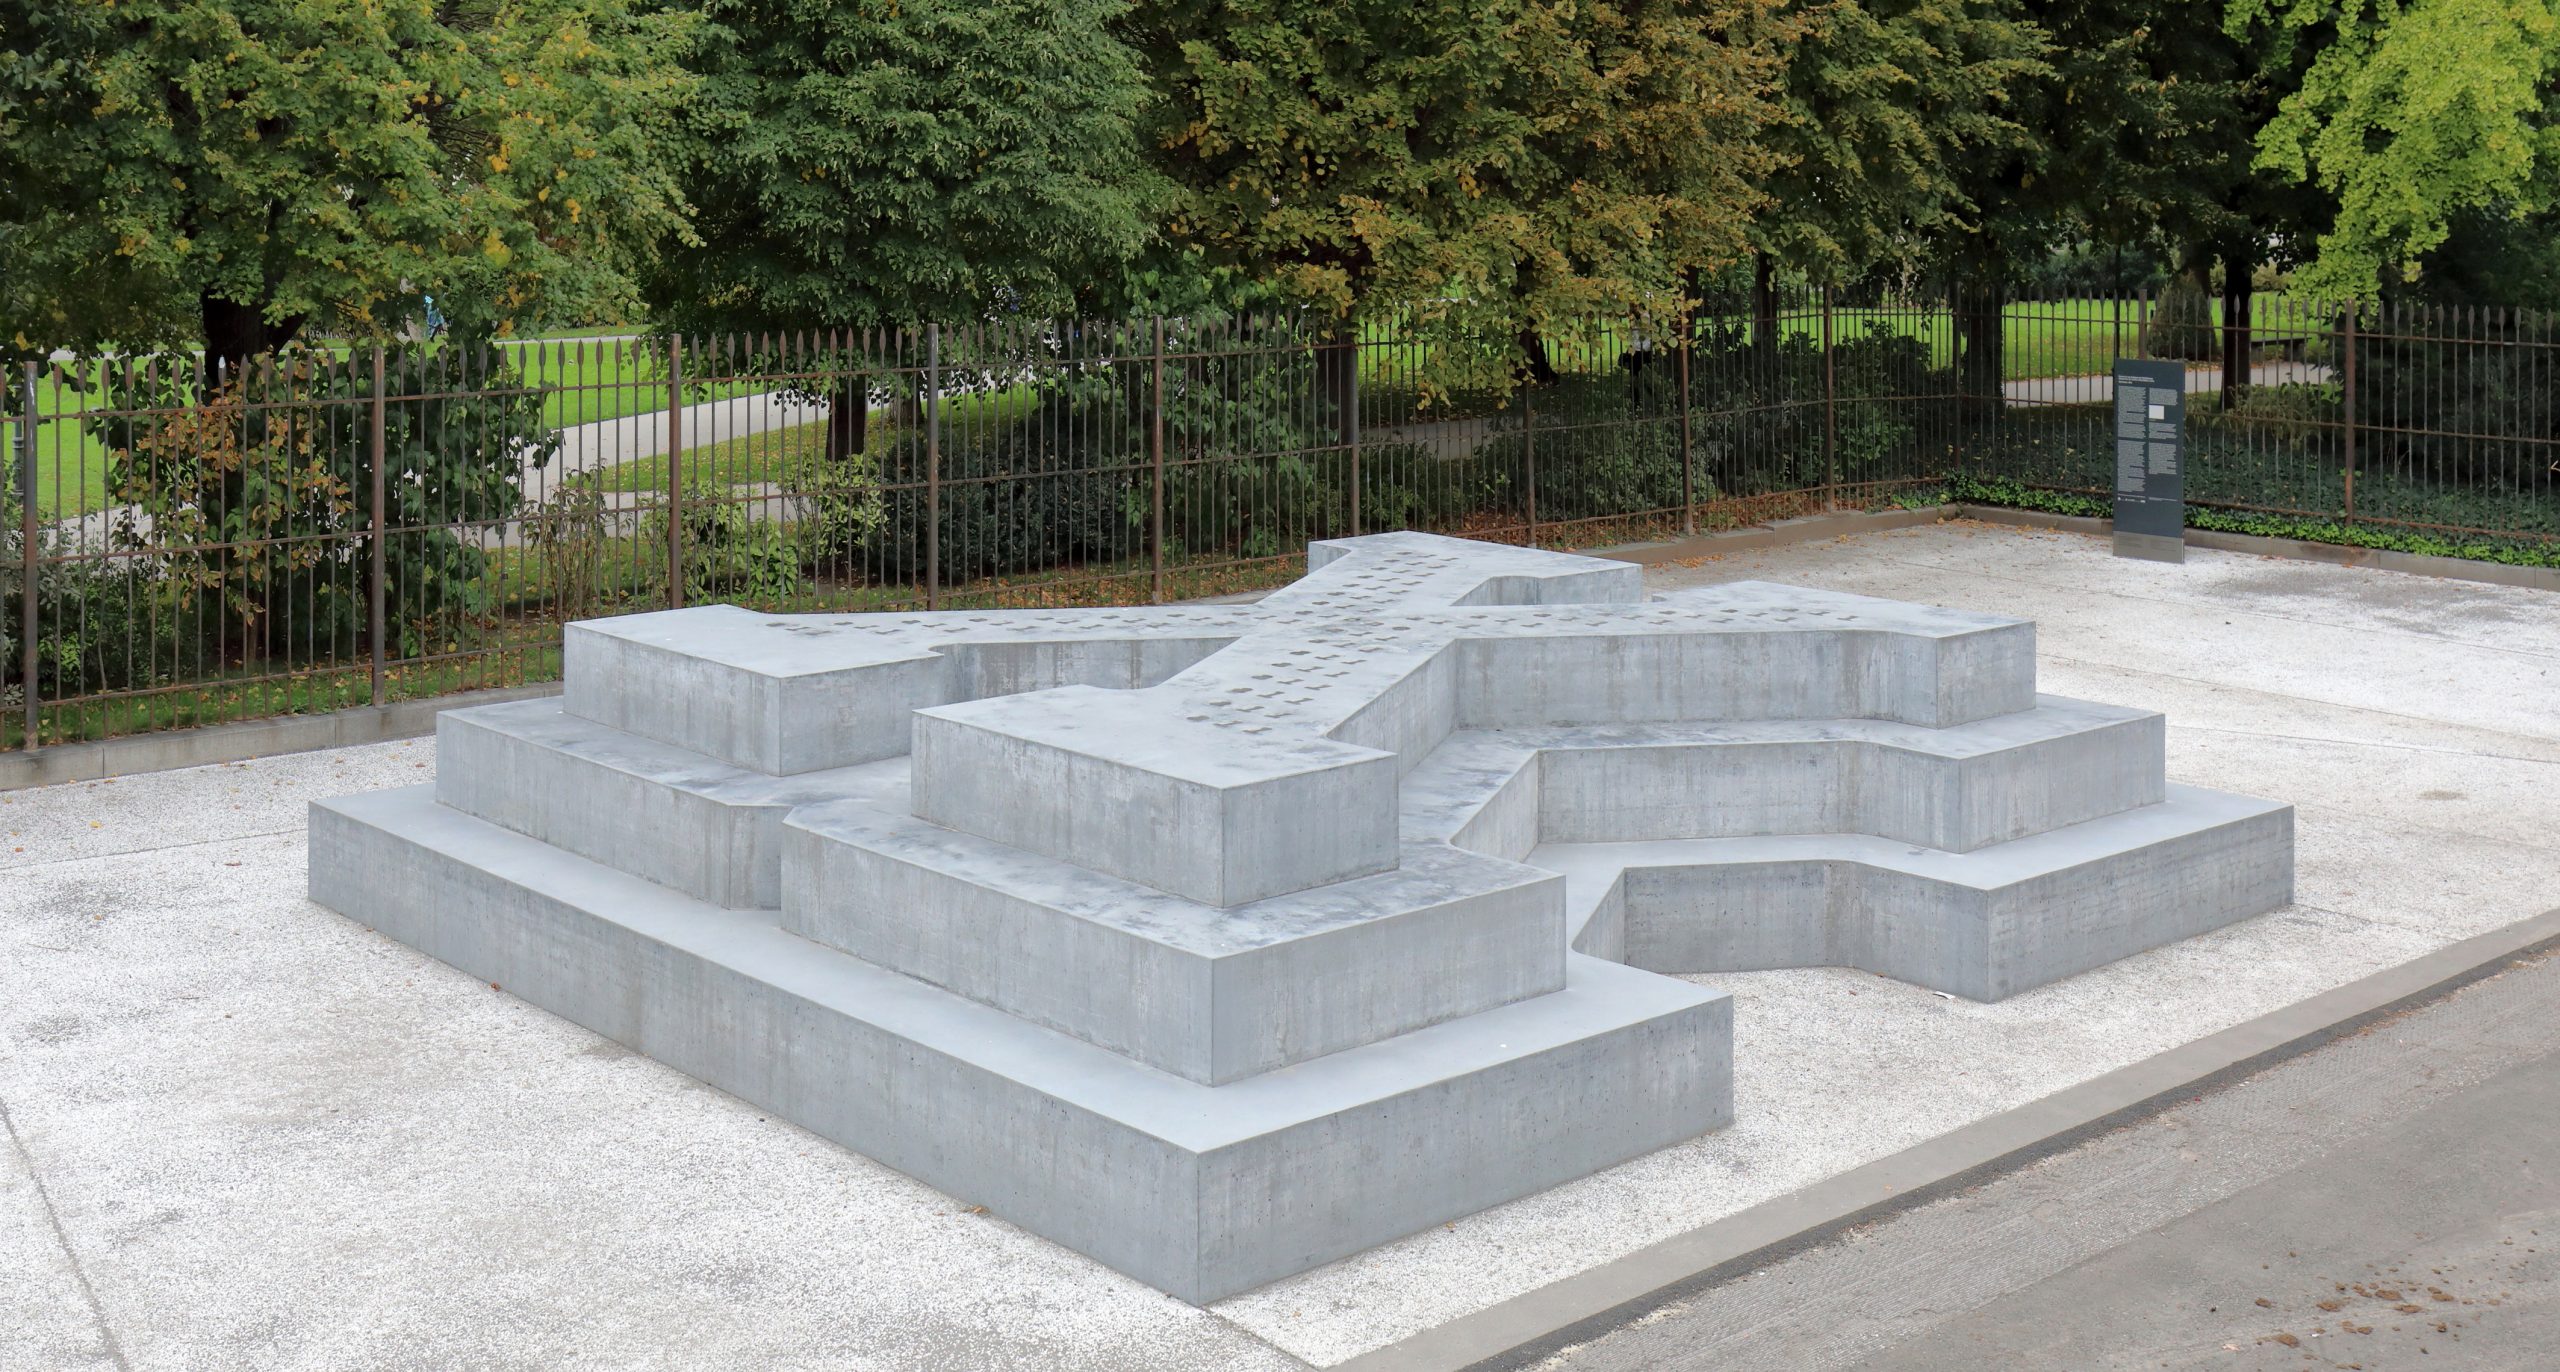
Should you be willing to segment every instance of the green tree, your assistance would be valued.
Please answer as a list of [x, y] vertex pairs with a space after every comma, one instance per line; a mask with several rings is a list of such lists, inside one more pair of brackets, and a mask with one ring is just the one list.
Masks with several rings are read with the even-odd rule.
[[[1098, 281], [1116, 280], [1146, 242], [1158, 200], [1136, 144], [1136, 119], [1148, 96], [1137, 62], [1110, 26], [1125, 7], [1110, 0], [703, 0], [710, 29], [695, 61], [702, 80], [683, 111], [681, 150], [702, 244], [664, 257], [652, 291], [661, 321], [673, 331], [807, 329], [829, 332], [982, 318], [992, 309], [1064, 314]], [[739, 360], [744, 370], [834, 370], [851, 376], [832, 396], [831, 453], [859, 452], [866, 442], [867, 386], [853, 371], [862, 357], [848, 349], [828, 356], [767, 352]]]
[[1957, 164], [1962, 201], [1973, 208], [1939, 244], [1957, 309], [1959, 390], [1970, 397], [1997, 398], [2005, 373], [2003, 290], [2022, 262], [2046, 253], [2054, 243], [2084, 239], [2143, 258], [2168, 252], [2190, 273], [2203, 273], [2217, 257], [2237, 266], [2224, 274], [2241, 292], [2271, 243], [2292, 238], [2317, 208], [2274, 194], [2251, 169], [2249, 136], [2265, 98], [2267, 54], [2235, 40], [2213, 23], [2197, 24], [2181, 0], [2021, 0], [2018, 13], [2043, 33], [2046, 72], [2012, 87], [2007, 103], [2013, 120], [2035, 136], [1994, 146]]
[[1785, 45], [1783, 118], [1768, 135], [1781, 160], [1766, 183], [1773, 210], [1752, 223], [1760, 319], [1774, 313], [1771, 280], [1780, 268], [1821, 283], [1842, 283], [1882, 265], [1909, 265], [1929, 255], [1933, 244], [1969, 232], [1976, 207], [1964, 168], [1971, 161], [2020, 155], [2036, 146], [2036, 134], [2018, 121], [2019, 102], [2029, 86], [2051, 76], [2046, 34], [2006, 0], [1828, 0], [1799, 7], [1800, 26]]
[[411, 289], [438, 293], [451, 314], [493, 323], [627, 305], [634, 267], [662, 237], [682, 231], [684, 204], [661, 149], [665, 114], [685, 79], [675, 62], [690, 19], [625, 0], [160, 0], [20, 0], [0, 36], [0, 161], [13, 251], [10, 342], [20, 349], [202, 345], [222, 369], [284, 344], [310, 325], [377, 335], [396, 327]]
[[2465, 216], [2485, 212], [2519, 221], [2560, 204], [2560, 0], [2231, 0], [2227, 26], [2236, 34], [2263, 32], [2303, 61], [2300, 76], [2256, 136], [2258, 167], [2332, 192], [2339, 203], [2334, 225], [2319, 236], [2317, 257], [2298, 278], [2310, 288], [2369, 295], [2389, 276], [2415, 280], [2428, 254], [2447, 243]]
[[1775, 113], [1768, 96], [1774, 61], [1770, 0], [1622, 0], [1597, 6], [1562, 0], [1280, 0], [1256, 6], [1142, 5], [1131, 25], [1165, 101], [1152, 112], [1148, 141], [1180, 193], [1168, 230], [1222, 262], [1271, 280], [1289, 300], [1348, 320], [1417, 307], [1486, 335], [1537, 340], [1542, 330], [1594, 315], [1667, 317], [1676, 308], [1685, 272], [1737, 260], [1768, 154], [1756, 135]]

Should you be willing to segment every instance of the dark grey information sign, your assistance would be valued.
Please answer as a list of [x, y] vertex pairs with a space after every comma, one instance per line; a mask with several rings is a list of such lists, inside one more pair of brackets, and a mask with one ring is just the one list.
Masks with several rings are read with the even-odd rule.
[[2185, 399], [2185, 369], [2181, 362], [2118, 358], [2114, 367], [2116, 470], [2114, 509], [2115, 549], [2117, 555], [2183, 562], [2183, 414]]

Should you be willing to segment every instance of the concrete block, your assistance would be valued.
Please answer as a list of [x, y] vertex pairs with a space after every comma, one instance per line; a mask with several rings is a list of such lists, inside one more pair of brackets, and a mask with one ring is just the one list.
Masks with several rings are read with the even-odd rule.
[[1641, 615], [1598, 608], [1484, 618], [1488, 632], [1467, 634], [1474, 626], [1453, 615], [1462, 643], [1459, 703], [1461, 723], [1480, 727], [1681, 721], [1869, 718], [1942, 728], [2033, 708], [2035, 698], [2032, 624], [1844, 596], [1804, 596], [1811, 603], [1781, 608], [1771, 600], [1786, 588], [1735, 582], [1664, 598]]
[[712, 606], [574, 623], [564, 628], [564, 701], [569, 714], [772, 776], [835, 768], [904, 754], [911, 710], [956, 698], [951, 660], [928, 648], [792, 633], [771, 617], [730, 606]]
[[1432, 844], [1411, 850], [1396, 870], [1229, 908], [1210, 906], [861, 803], [805, 807], [790, 818], [782, 924], [794, 932], [1190, 1079], [1218, 1085], [1563, 988], [1563, 885], [1553, 874]]
[[2153, 714], [2048, 698], [2035, 710], [1937, 731], [1857, 721], [1826, 722], [1813, 728], [1742, 724], [1707, 730], [1583, 730], [1546, 736], [1540, 749], [1539, 832], [1550, 843], [1852, 832], [1959, 853], [2163, 801], [2163, 719]]
[[1164, 716], [1150, 693], [1067, 688], [916, 712], [913, 758], [914, 813], [927, 820], [1215, 906], [1231, 906], [1386, 870], [1396, 862], [1395, 765], [1389, 754], [1294, 731], [1222, 731], [1202, 722]]
[[2280, 907], [2291, 900], [2293, 826], [2291, 806], [2173, 785], [2165, 802], [1963, 854], [1952, 854], [1859, 835], [1811, 835], [1540, 847], [1530, 861], [1568, 874], [1568, 927], [1590, 948], [1618, 946], [1629, 965], [1681, 975], [1805, 966], [1851, 966], [1976, 1000], [1995, 1001], [2120, 958]]

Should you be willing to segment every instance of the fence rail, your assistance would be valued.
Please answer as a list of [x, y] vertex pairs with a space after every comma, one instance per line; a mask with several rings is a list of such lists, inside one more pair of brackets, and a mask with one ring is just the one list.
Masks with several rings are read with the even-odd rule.
[[2560, 327], [2529, 312], [2235, 299], [2217, 313], [2148, 298], [2021, 301], [1944, 292], [1930, 298], [1801, 292], [1713, 300], [1683, 322], [1593, 325], [1530, 343], [1420, 318], [1355, 326], [1285, 314], [1069, 324], [1002, 319], [916, 329], [313, 347], [227, 367], [190, 355], [61, 359], [19, 367], [0, 426], [11, 467], [0, 574], [2, 749], [553, 679], [566, 620], [719, 600], [767, 609], [864, 611], [1160, 601], [1269, 585], [1293, 576], [1308, 540], [1403, 527], [1567, 548], [1744, 523], [1837, 505], [1968, 497], [2092, 510], [2112, 479], [2109, 365], [2126, 352], [2191, 360], [2189, 492], [2203, 519], [2315, 522], [2314, 536], [2433, 538], [2467, 554], [2560, 562]]

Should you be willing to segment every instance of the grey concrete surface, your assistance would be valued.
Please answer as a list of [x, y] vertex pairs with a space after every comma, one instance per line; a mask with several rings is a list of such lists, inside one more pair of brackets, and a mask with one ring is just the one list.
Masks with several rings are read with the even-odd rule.
[[1665, 1306], [1527, 1365], [1565, 1372], [1747, 1367], [1775, 1372], [1955, 1372], [1959, 1369], [2394, 1369], [2421, 1367], [2541, 1372], [2560, 1346], [2560, 962], [2546, 955], [2251, 1077], [1982, 1185]]
[[[1252, 605], [1202, 609], [769, 616], [719, 606], [577, 625], [561, 704], [448, 713], [439, 725], [447, 778], [433, 788], [319, 803], [312, 818], [312, 898], [545, 1007], [1189, 1300], [1211, 1301], [1723, 1126], [1732, 1119], [1730, 1000], [1591, 960], [1680, 975], [1846, 965], [1989, 1001], [2287, 904], [2294, 875], [2289, 806], [2163, 783], [2161, 735], [2098, 707], [2036, 706], [2032, 625], [2017, 619], [1746, 581], [1652, 597], [1625, 563], [1398, 532], [1317, 544], [1305, 579]], [[1541, 856], [1399, 842], [1400, 781], [1464, 727], [1611, 725], [1666, 771], [1763, 745], [1701, 733], [1706, 721], [1804, 721], [1791, 776], [1873, 720], [1943, 737], [1921, 751], [1980, 756], [2039, 729], [2095, 745], [2008, 752], [2009, 769], [1839, 769], [1833, 823], [1802, 833], [1803, 805], [1778, 784], [1725, 796], [1733, 837], [1573, 845], [1572, 865], [1618, 864], [1601, 932], [1581, 940]], [[1162, 639], [1183, 659], [1219, 623], [1239, 637], [1160, 682], [1069, 683], [968, 701], [961, 661], [1071, 643], [1134, 678]], [[1858, 832], [1860, 814], [1895, 807], [2004, 815], [2013, 836], [1952, 854]], [[906, 791], [867, 781], [863, 765], [906, 740]], [[1604, 809], [1565, 826], [1586, 838], [1619, 839]], [[1207, 1088], [1169, 1093], [1143, 1067]]]
[[[2169, 779], [2295, 802], [2300, 843], [2297, 905], [1990, 1005], [1951, 1000], [1867, 974], [1817, 968], [1714, 976], [1744, 1033], [1733, 1127], [1196, 1311], [640, 1057], [305, 902], [302, 814], [308, 799], [430, 779], [435, 746], [428, 740], [0, 794], [0, 1095], [61, 1218], [67, 1258], [0, 1216], [1, 1265], [53, 1274], [35, 1288], [0, 1287], [0, 1320], [111, 1331], [131, 1367], [1283, 1367], [1336, 1362], [2549, 906], [2560, 879], [2549, 798], [2560, 793], [2560, 708], [2553, 707], [2560, 601], [2529, 591], [2201, 551], [2181, 569], [2115, 561], [2094, 539], [1950, 525], [1649, 570], [1656, 587], [1749, 577], [1829, 586], [2036, 619], [2046, 690], [2166, 712]], [[78, 1306], [76, 1271], [92, 1279], [103, 1322]], [[1902, 1278], [1932, 1301], [1949, 1273]]]

